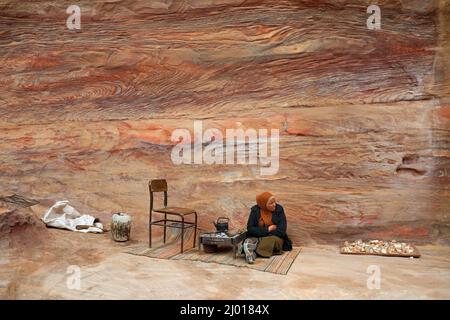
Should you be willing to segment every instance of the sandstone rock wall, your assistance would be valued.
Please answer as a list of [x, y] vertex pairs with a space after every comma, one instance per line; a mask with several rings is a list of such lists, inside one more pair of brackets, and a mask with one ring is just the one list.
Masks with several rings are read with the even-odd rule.
[[[55, 200], [68, 199], [80, 210], [109, 220], [112, 212], [125, 211], [133, 215], [138, 234], [145, 240], [148, 205], [147, 180], [165, 177], [169, 183], [169, 203], [198, 208], [201, 229], [212, 229], [211, 221], [222, 215], [231, 216], [233, 226], [244, 225], [256, 193], [267, 190], [274, 192], [287, 212], [291, 237], [297, 243], [313, 241], [338, 241], [351, 238], [390, 238], [449, 242], [450, 182], [449, 124], [450, 120], [449, 32], [450, 10], [448, 1], [380, 1], [382, 30], [368, 30], [366, 25], [368, 1], [345, 0], [335, 1], [298, 0], [280, 1], [241, 0], [77, 1], [81, 9], [81, 30], [68, 30], [66, 25], [68, 1], [36, 1], [0, 0], [0, 195], [19, 193], [36, 199]], [[170, 156], [174, 144], [169, 137], [178, 128], [192, 129], [194, 120], [203, 120], [204, 129], [251, 128], [274, 128], [280, 130], [280, 162], [277, 175], [261, 176], [259, 165], [173, 165]]]

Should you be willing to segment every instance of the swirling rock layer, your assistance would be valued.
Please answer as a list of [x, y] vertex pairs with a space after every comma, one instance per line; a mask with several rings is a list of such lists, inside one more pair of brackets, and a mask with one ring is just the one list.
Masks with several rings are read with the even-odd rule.
[[[76, 1], [81, 9], [81, 30], [68, 30], [66, 23], [68, 2], [2, 0], [0, 4], [0, 195], [19, 193], [37, 199], [55, 200], [68, 199], [78, 210], [107, 219], [116, 211], [131, 213], [138, 236], [145, 239], [148, 209], [148, 179], [167, 178], [169, 185], [169, 203], [192, 207], [199, 212], [201, 229], [213, 229], [211, 221], [222, 215], [231, 216], [233, 226], [242, 227], [258, 192], [269, 190], [275, 194], [287, 213], [290, 234], [294, 242], [331, 241], [356, 238], [411, 239], [418, 241], [449, 241], [450, 152], [449, 147], [450, 99], [449, 70], [450, 9], [447, 1], [379, 1], [381, 12], [381, 30], [368, 30], [366, 24], [369, 1], [285, 0], [276, 1], [244, 0]], [[280, 130], [280, 161], [278, 174], [261, 177], [258, 165], [174, 165], [170, 157], [173, 146], [170, 136], [176, 128], [192, 128], [194, 120], [202, 120], [206, 128], [275, 128]]]

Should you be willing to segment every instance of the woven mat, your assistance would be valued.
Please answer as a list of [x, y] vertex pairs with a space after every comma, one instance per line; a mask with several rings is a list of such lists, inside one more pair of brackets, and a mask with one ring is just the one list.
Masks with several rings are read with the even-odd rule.
[[128, 247], [126, 253], [153, 258], [176, 260], [188, 260], [222, 264], [238, 267], [243, 267], [277, 274], [286, 275], [301, 250], [301, 247], [294, 247], [292, 251], [285, 252], [281, 255], [276, 255], [269, 258], [264, 258], [258, 257], [253, 264], [247, 264], [244, 255], [238, 256], [235, 260], [233, 251], [231, 247], [224, 247], [216, 253], [206, 253], [196, 248], [192, 248], [192, 233], [187, 232], [185, 239], [185, 251], [180, 253], [179, 235], [177, 235], [164, 245], [157, 246], [149, 249], [147, 244], [140, 244]]

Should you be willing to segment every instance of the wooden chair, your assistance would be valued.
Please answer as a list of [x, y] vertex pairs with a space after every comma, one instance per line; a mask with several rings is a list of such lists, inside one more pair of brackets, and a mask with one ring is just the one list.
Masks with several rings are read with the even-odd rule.
[[[152, 225], [164, 226], [164, 235], [163, 242], [166, 243], [166, 232], [167, 226], [177, 228], [181, 228], [181, 253], [183, 252], [184, 244], [184, 230], [190, 228], [194, 227], [194, 242], [193, 246], [194, 248], [196, 243], [197, 223], [197, 214], [195, 210], [186, 208], [174, 207], [167, 207], [168, 199], [168, 189], [166, 179], [149, 180], [150, 203], [149, 216], [149, 247], [152, 247]], [[153, 209], [154, 192], [164, 192], [164, 208]], [[152, 221], [153, 212], [164, 214], [164, 219]], [[194, 214], [195, 218], [194, 222], [185, 221], [185, 217], [191, 214]], [[178, 216], [180, 220], [167, 219], [168, 215]], [[179, 224], [181, 221], [181, 227]]]

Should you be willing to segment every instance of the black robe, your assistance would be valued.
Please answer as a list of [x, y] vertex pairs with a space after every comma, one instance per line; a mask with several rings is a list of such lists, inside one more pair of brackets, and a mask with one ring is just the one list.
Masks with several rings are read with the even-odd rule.
[[263, 228], [259, 227], [260, 213], [260, 209], [258, 205], [252, 206], [247, 225], [247, 237], [262, 237], [274, 235], [279, 237], [284, 240], [283, 243], [283, 251], [292, 251], [292, 242], [289, 238], [286, 232], [287, 227], [287, 223], [286, 218], [283, 207], [276, 203], [276, 208], [272, 215], [272, 222], [277, 226], [276, 230], [269, 232], [267, 226]]

